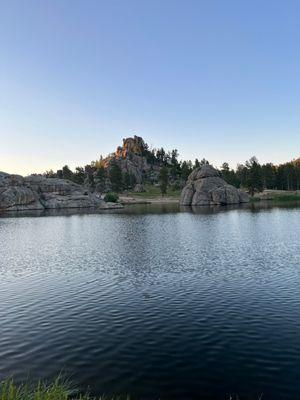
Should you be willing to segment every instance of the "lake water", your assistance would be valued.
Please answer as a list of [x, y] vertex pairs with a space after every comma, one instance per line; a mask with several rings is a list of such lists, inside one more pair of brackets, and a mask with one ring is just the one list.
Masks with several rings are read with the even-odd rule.
[[94, 393], [131, 393], [133, 397], [171, 399], [203, 398], [228, 399], [230, 394], [239, 393], [241, 399], [257, 399], [261, 392], [269, 400], [300, 398], [300, 207], [262, 207], [255, 205], [240, 208], [188, 209], [180, 210], [174, 205], [161, 207], [150, 206], [132, 207], [120, 212], [93, 214], [13, 217], [9, 214], [0, 219], [0, 378], [13, 374], [17, 380], [26, 379], [52, 378], [62, 371], [82, 389], [89, 385]]

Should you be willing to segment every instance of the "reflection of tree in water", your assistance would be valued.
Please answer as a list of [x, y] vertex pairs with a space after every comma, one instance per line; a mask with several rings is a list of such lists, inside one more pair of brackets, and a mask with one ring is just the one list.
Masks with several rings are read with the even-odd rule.
[[181, 212], [206, 215], [222, 213], [230, 211], [258, 212], [267, 210], [271, 211], [277, 208], [298, 209], [300, 206], [300, 201], [291, 201], [287, 202], [283, 201], [274, 201], [263, 200], [256, 202], [244, 203], [235, 205], [217, 206], [219, 205], [205, 206], [180, 206], [179, 210]]

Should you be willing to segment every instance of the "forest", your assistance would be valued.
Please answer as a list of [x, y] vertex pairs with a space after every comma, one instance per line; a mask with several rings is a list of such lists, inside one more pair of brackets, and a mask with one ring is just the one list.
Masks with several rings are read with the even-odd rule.
[[[278, 165], [270, 163], [260, 164], [257, 158], [253, 156], [245, 162], [237, 165], [235, 169], [230, 168], [228, 162], [224, 162], [220, 167], [213, 166], [219, 170], [220, 174], [228, 183], [233, 185], [238, 188], [244, 188], [252, 195], [256, 192], [260, 192], [266, 189], [295, 191], [300, 189], [300, 158]], [[96, 189], [100, 192], [111, 190], [118, 192], [132, 189], [136, 183], [136, 179], [134, 175], [127, 171], [123, 171], [115, 159], [112, 155], [109, 162], [101, 156], [98, 160], [92, 162], [83, 167], [76, 167], [74, 172], [66, 165], [61, 169], [55, 172], [51, 170], [43, 174], [48, 177], [56, 177], [70, 180], [80, 184], [84, 184]], [[196, 168], [198, 168], [205, 164], [209, 164], [209, 161], [204, 158], [199, 161], [197, 157], [193, 163], [191, 160], [180, 160], [178, 150], [167, 151], [163, 148], [149, 150], [146, 144], [140, 156], [145, 159], [149, 167], [149, 171], [143, 175], [143, 183], [158, 184], [163, 180], [163, 184], [166, 188], [171, 187], [178, 189], [183, 187], [190, 173]]]

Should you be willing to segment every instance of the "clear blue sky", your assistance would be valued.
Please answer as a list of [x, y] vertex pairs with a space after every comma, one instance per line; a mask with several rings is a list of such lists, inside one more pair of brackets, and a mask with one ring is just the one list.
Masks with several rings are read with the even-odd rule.
[[218, 167], [225, 160], [234, 166], [255, 154], [260, 161], [282, 162], [300, 156], [300, 1], [254, 0], [248, 1], [212, 0], [0, 0], [0, 170], [24, 174], [54, 169], [66, 164], [73, 168], [111, 152], [125, 137], [137, 133], [155, 147], [177, 148], [182, 158], [207, 158]]

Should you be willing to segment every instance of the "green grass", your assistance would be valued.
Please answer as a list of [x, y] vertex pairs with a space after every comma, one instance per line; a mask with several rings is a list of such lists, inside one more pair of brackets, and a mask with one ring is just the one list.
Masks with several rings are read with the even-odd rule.
[[[152, 185], [145, 185], [146, 192], [139, 193], [133, 192], [128, 192], [128, 195], [134, 197], [143, 199], [147, 199], [147, 198], [151, 199], [160, 198], [162, 195], [159, 187]], [[175, 190], [170, 187], [169, 189], [168, 187], [167, 193], [165, 197], [175, 198], [179, 198], [181, 193], [181, 192], [180, 188]]]
[[[0, 400], [130, 400], [130, 396], [108, 396], [104, 395], [96, 398], [87, 393], [85, 394], [81, 394], [74, 390], [70, 384], [59, 376], [58, 378], [51, 383], [39, 382], [34, 386], [28, 383], [20, 384], [19, 385], [15, 384], [13, 379], [8, 379], [0, 383]], [[241, 398], [236, 395], [230, 395], [229, 400], [241, 400]], [[259, 395], [258, 400], [262, 400], [263, 395]]]
[[13, 379], [8, 379], [0, 383], [0, 400], [115, 400], [128, 399], [127, 396], [109, 396], [92, 397], [89, 393], [81, 394], [72, 388], [72, 385], [60, 377], [59, 377], [51, 383], [39, 382], [35, 385], [28, 383], [28, 382], [16, 385]]
[[274, 195], [273, 199], [271, 200], [280, 201], [300, 201], [300, 195], [294, 194], [289, 194], [285, 195]]
[[265, 198], [257, 197], [252, 197], [250, 198], [250, 202], [257, 202], [265, 200], [270, 201], [278, 201], [283, 202], [296, 201], [300, 201], [300, 195], [296, 194], [288, 194], [290, 193], [284, 194], [279, 194], [273, 193], [275, 194], [270, 195], [270, 197], [263, 199]]
[[61, 378], [57, 378], [55, 381], [50, 384], [40, 382], [34, 387], [28, 383], [25, 383], [17, 385], [12, 379], [8, 379], [2, 382], [0, 386], [0, 400], [69, 400], [72, 393], [68, 386]]

